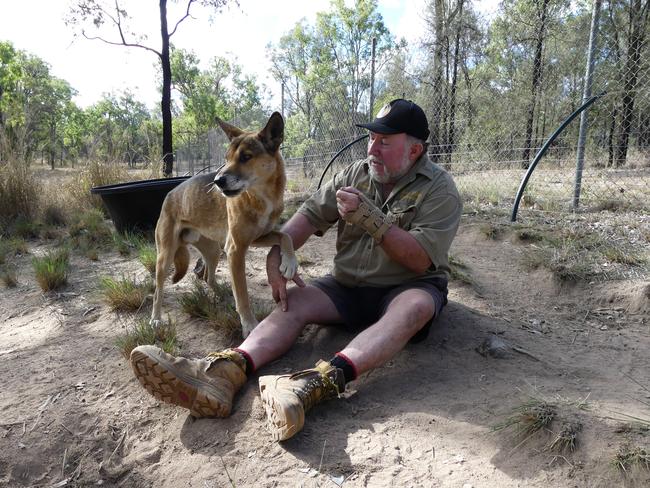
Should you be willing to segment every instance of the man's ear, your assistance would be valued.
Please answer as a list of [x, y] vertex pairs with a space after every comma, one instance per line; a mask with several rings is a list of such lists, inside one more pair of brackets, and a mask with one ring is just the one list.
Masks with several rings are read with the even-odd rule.
[[230, 141], [239, 136], [245, 132], [240, 129], [236, 127], [225, 122], [218, 117], [216, 117], [216, 121], [224, 132]]
[[279, 112], [274, 112], [270, 117], [266, 125], [258, 134], [258, 138], [269, 152], [273, 153], [277, 151], [283, 141], [284, 133], [284, 120]]
[[409, 160], [412, 162], [416, 161], [423, 153], [424, 151], [424, 146], [422, 143], [418, 142], [411, 145], [409, 151]]

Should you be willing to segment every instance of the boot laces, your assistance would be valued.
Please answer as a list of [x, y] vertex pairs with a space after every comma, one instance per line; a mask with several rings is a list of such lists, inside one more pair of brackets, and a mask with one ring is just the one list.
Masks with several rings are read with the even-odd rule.
[[[295, 392], [300, 399], [306, 411], [321, 400], [327, 399], [336, 396], [340, 396], [341, 392], [335, 381], [326, 373], [318, 369], [314, 369], [304, 371], [291, 375], [290, 379], [294, 380], [298, 380], [303, 376], [312, 376], [304, 386], [297, 388]], [[336, 375], [336, 369], [333, 369], [334, 375]]]

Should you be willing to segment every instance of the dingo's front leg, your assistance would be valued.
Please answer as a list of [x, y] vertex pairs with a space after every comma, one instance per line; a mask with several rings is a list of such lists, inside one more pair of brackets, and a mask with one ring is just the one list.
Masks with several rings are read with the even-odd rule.
[[251, 309], [247, 288], [245, 269], [245, 264], [246, 248], [238, 248], [233, 245], [231, 240], [227, 253], [227, 256], [231, 277], [237, 312], [238, 312], [242, 326], [242, 337], [247, 337], [252, 330], [257, 326], [258, 322]]
[[280, 231], [272, 231], [254, 241], [252, 245], [259, 247], [265, 246], [270, 247], [274, 245], [279, 245], [281, 252], [281, 262], [279, 268], [282, 275], [288, 280], [292, 279], [296, 274], [298, 267], [297, 259], [295, 254], [291, 237], [287, 234]]

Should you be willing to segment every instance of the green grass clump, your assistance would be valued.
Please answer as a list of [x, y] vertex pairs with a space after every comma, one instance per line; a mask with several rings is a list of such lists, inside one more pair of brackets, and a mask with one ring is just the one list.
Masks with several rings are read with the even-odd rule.
[[139, 282], [134, 278], [123, 277], [119, 279], [115, 279], [111, 277], [102, 277], [100, 284], [101, 291], [105, 301], [113, 311], [122, 312], [134, 312], [140, 310], [147, 298], [153, 291], [153, 283], [150, 279], [143, 282]]
[[493, 429], [496, 431], [511, 427], [516, 429], [517, 435], [526, 438], [542, 429], [547, 428], [556, 416], [555, 406], [541, 400], [533, 399], [513, 409], [514, 413], [504, 421], [496, 425]]
[[155, 275], [157, 255], [155, 245], [145, 242], [139, 246], [138, 251], [138, 259], [140, 262], [151, 275]]
[[115, 343], [118, 348], [124, 357], [128, 359], [133, 349], [138, 346], [143, 345], [156, 345], [169, 354], [176, 354], [178, 347], [178, 343], [175, 323], [170, 320], [164, 322], [158, 326], [151, 325], [148, 320], [143, 318], [116, 338]]
[[36, 279], [40, 287], [44, 291], [48, 291], [57, 289], [67, 284], [69, 269], [69, 250], [66, 248], [62, 248], [51, 251], [48, 251], [44, 257], [33, 257], [32, 263], [35, 273]]
[[241, 330], [239, 316], [236, 311], [232, 292], [228, 284], [217, 282], [214, 288], [207, 287], [196, 278], [193, 283], [193, 287], [191, 291], [183, 294], [180, 298], [180, 303], [183, 310], [191, 316], [203, 319], [209, 321], [213, 327], [223, 331], [230, 336], [234, 336], [237, 332]]

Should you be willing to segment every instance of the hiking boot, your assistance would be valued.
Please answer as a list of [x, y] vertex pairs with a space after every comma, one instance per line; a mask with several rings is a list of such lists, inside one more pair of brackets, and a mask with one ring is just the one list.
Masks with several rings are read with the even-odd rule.
[[244, 358], [234, 350], [228, 349], [222, 352], [211, 353], [206, 358], [193, 360], [180, 357], [175, 357], [154, 346], [145, 345], [134, 348], [129, 358], [135, 375], [141, 384], [148, 392], [161, 401], [188, 409], [194, 417], [227, 417], [231, 412], [234, 394], [243, 386], [246, 380]]
[[261, 397], [267, 416], [267, 426], [274, 440], [286, 440], [302, 430], [304, 424], [305, 414], [312, 406], [324, 400], [338, 396], [345, 390], [345, 383], [343, 371], [324, 361], [319, 361], [315, 368], [288, 375], [275, 375], [263, 376], [259, 378], [259, 384]]

